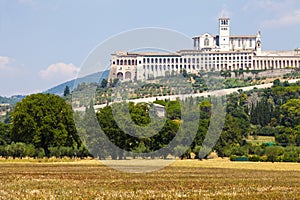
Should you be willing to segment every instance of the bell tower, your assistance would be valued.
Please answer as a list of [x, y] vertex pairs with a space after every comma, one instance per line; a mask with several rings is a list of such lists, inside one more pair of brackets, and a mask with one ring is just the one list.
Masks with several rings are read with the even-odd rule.
[[260, 55], [261, 53], [262, 48], [261, 47], [261, 32], [259, 31], [256, 36], [256, 49], [255, 47], [256, 51], [256, 55]]
[[229, 39], [230, 37], [230, 19], [228, 18], [219, 18], [219, 43], [220, 51], [229, 51], [230, 43]]

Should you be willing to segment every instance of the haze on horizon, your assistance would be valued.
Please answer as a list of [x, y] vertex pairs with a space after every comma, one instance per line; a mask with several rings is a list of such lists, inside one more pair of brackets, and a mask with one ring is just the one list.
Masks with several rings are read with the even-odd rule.
[[92, 1], [86, 2], [61, 1], [13, 0], [5, 0], [0, 2], [0, 70], [2, 87], [0, 89], [0, 96], [9, 96], [17, 94], [27, 94], [44, 91], [59, 84], [76, 77], [81, 65], [92, 50], [100, 43], [112, 36], [125, 31], [145, 27], [160, 27], [178, 31], [191, 37], [208, 32], [212, 34], [217, 34], [217, 19], [221, 16], [231, 17], [231, 34], [255, 34], [260, 30], [262, 34], [263, 50], [283, 50], [294, 49], [300, 46], [300, 1], [294, 0], [271, 0], [193, 1], [188, 2], [176, 1], [160, 1], [156, 0], [143, 2], [135, 0], [130, 1], [112, 0]]

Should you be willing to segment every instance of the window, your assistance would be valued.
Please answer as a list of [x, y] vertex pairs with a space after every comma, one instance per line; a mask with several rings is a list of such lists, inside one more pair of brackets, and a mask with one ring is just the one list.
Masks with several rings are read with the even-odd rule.
[[241, 47], [241, 40], [239, 38], [238, 43], [238, 47]]
[[204, 42], [204, 46], [209, 46], [209, 39], [207, 38], [205, 38]]

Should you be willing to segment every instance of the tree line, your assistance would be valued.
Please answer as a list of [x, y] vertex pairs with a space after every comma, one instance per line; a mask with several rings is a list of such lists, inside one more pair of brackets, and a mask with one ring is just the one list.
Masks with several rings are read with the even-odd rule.
[[[10, 113], [9, 123], [0, 123], [0, 156], [7, 157], [23, 157], [28, 156], [32, 157], [55, 156], [77, 156], [81, 157], [92, 156], [104, 159], [108, 157], [115, 159], [123, 159], [136, 153], [150, 153], [166, 147], [175, 138], [176, 146], [171, 149], [167, 148], [161, 157], [165, 158], [169, 155], [190, 158], [192, 153], [198, 157], [203, 146], [203, 142], [211, 122], [213, 104], [211, 98], [186, 99], [185, 101], [196, 102], [196, 108], [199, 115], [198, 127], [194, 128], [192, 123], [184, 126], [182, 114], [191, 119], [195, 117], [191, 114], [182, 112], [180, 101], [158, 100], [154, 102], [165, 107], [166, 113], [163, 126], [159, 125], [162, 119], [158, 118], [151, 119], [151, 112], [153, 104], [139, 103], [120, 103], [105, 107], [96, 112], [93, 108], [93, 101], [86, 109], [85, 113], [73, 112], [71, 106], [65, 99], [55, 95], [47, 94], [33, 94], [25, 98], [15, 106], [14, 111]], [[300, 161], [300, 101], [299, 97], [300, 83], [290, 84], [276, 80], [273, 87], [265, 89], [256, 89], [245, 92], [241, 90], [237, 93], [233, 93], [227, 96], [225, 123], [220, 136], [212, 151], [216, 151], [219, 157], [229, 157], [233, 160], [244, 159], [255, 161]], [[249, 136], [255, 138], [261, 136], [273, 137], [275, 141], [257, 144], [249, 140]], [[116, 122], [114, 113], [127, 107], [130, 115], [117, 115], [121, 118]], [[193, 130], [197, 130], [194, 138], [188, 147], [184, 146], [185, 140]], [[115, 146], [127, 151], [113, 151], [111, 146]], [[135, 137], [126, 133], [132, 132], [136, 135], [145, 137]], [[152, 123], [158, 129], [154, 129], [147, 126]], [[138, 125], [141, 129], [132, 129], [132, 125]], [[107, 143], [104, 138], [108, 138], [111, 144]], [[150, 154], [152, 158], [158, 155]], [[130, 121], [134, 122], [129, 126]]]

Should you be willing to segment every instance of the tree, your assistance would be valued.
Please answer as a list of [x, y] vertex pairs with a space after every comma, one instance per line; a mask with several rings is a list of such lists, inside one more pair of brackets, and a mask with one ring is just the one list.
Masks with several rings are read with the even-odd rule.
[[253, 104], [252, 106], [250, 116], [251, 123], [256, 124], [260, 124], [261, 126], [265, 126], [271, 122], [272, 115], [273, 109], [273, 105], [265, 98], [262, 99], [262, 100], [257, 103], [256, 107], [255, 108]]
[[167, 114], [168, 118], [170, 118], [172, 120], [176, 119], [180, 119], [181, 117], [181, 111], [180, 102], [178, 101], [169, 101], [166, 107]]
[[183, 69], [182, 72], [183, 77], [185, 77], [185, 79], [188, 75], [186, 69]]
[[280, 80], [279, 79], [275, 79], [273, 82], [273, 86], [280, 86]]
[[70, 94], [70, 90], [69, 86], [66, 86], [64, 90], [64, 96], [66, 96]]
[[276, 161], [278, 157], [284, 153], [284, 151], [282, 147], [276, 146], [270, 146], [266, 147], [265, 153], [267, 157], [267, 161], [274, 162]]
[[43, 148], [46, 156], [49, 156], [49, 148], [56, 146], [79, 147], [81, 142], [77, 133], [73, 119], [73, 112], [71, 106], [65, 102], [65, 100], [56, 95], [48, 94], [35, 94], [25, 97], [21, 102], [17, 103], [15, 109], [12, 114], [12, 140], [15, 142], [22, 142], [28, 144], [33, 144], [37, 148]]
[[118, 85], [119, 81], [119, 80], [120, 79], [116, 78], [112, 80], [114, 81], [111, 82], [111, 87], [116, 87]]
[[101, 88], [106, 88], [108, 83], [107, 79], [105, 79], [103, 78], [101, 82]]
[[231, 77], [231, 71], [229, 70], [221, 70], [220, 75], [224, 77], [226, 80], [227, 77]]
[[300, 99], [292, 99], [288, 101], [280, 107], [281, 111], [281, 124], [287, 127], [294, 127], [298, 125], [300, 125]]
[[5, 123], [0, 122], [0, 145], [5, 145], [10, 143], [10, 126], [7, 124], [3, 124]]

